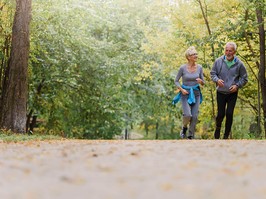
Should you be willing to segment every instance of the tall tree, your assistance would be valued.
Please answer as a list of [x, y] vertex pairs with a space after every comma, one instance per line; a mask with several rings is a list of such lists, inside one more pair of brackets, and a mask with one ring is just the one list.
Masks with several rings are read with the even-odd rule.
[[266, 86], [265, 67], [265, 38], [264, 19], [264, 15], [265, 11], [264, 4], [264, 0], [260, 1], [261, 0], [257, 0], [256, 3], [256, 13], [258, 24], [259, 33], [260, 51], [260, 58], [259, 75], [259, 79], [261, 90], [262, 100], [263, 118], [265, 134], [266, 137]]
[[27, 79], [28, 81], [28, 70], [29, 48], [29, 27], [31, 16], [31, 0], [16, 0], [16, 9], [12, 31], [11, 53], [7, 68], [5, 72], [1, 102], [1, 109], [0, 124], [1, 128], [7, 129], [19, 133], [24, 133], [26, 125], [26, 114], [28, 90]]
[[[208, 31], [208, 34], [211, 38], [212, 36], [212, 32], [211, 30], [209, 21], [208, 16], [208, 10], [206, 2], [204, 0], [204, 5], [201, 0], [196, 0], [200, 6], [200, 7], [205, 24]], [[213, 120], [215, 117], [215, 113], [214, 106], [215, 108], [214, 103], [215, 103], [214, 100], [214, 94], [213, 87], [210, 87], [209, 89], [211, 98], [212, 112], [212, 116]], [[214, 43], [211, 42], [210, 44], [212, 53], [211, 53], [213, 60], [214, 62], [216, 58], [215, 55]], [[210, 80], [209, 77], [208, 80]], [[206, 77], [208, 77], [207, 75]]]

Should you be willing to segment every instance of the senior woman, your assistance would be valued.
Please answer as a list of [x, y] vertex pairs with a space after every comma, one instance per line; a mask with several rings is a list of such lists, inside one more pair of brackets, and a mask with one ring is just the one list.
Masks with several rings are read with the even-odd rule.
[[[198, 120], [199, 106], [202, 101], [202, 96], [200, 88], [200, 85], [204, 85], [203, 69], [201, 65], [197, 64], [198, 55], [195, 47], [191, 46], [186, 50], [185, 54], [187, 61], [187, 63], [180, 66], [178, 73], [175, 80], [175, 84], [178, 88], [180, 92], [178, 94], [173, 100], [173, 104], [177, 103], [180, 99], [183, 113], [182, 123], [183, 123], [182, 129], [179, 136], [183, 139], [186, 138], [190, 139], [194, 139], [195, 135], [196, 124]], [[182, 86], [179, 81], [182, 77]], [[188, 131], [188, 137], [187, 134], [187, 129]]]

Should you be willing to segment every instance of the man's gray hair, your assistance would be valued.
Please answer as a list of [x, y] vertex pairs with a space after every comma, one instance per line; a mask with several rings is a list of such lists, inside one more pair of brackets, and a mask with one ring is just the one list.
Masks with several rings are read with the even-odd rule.
[[225, 46], [225, 48], [230, 45], [231, 46], [233, 47], [235, 51], [237, 50], [237, 46], [235, 42], [227, 42]]

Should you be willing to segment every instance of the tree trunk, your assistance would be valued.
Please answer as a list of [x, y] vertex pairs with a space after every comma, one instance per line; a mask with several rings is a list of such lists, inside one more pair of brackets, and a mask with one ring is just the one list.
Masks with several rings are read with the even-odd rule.
[[29, 129], [31, 125], [31, 120], [33, 112], [33, 110], [32, 108], [28, 114], [27, 113], [26, 126], [26, 132], [29, 132]]
[[11, 53], [10, 58], [4, 79], [2, 98], [1, 109], [1, 116], [0, 120], [1, 128], [5, 129], [10, 130], [17, 133], [24, 133], [26, 126], [26, 108], [28, 92], [28, 87], [27, 83], [28, 77], [28, 69], [29, 47], [29, 28], [31, 13], [31, 0], [16, 0], [16, 9], [12, 31]]
[[257, 1], [256, 10], [256, 14], [259, 27], [259, 32], [260, 50], [260, 60], [259, 75], [259, 79], [261, 90], [262, 100], [263, 118], [264, 128], [265, 136], [266, 138], [266, 87], [265, 68], [265, 39], [264, 20], [263, 14], [264, 12], [264, 5], [263, 1]]
[[128, 140], [128, 130], [129, 129], [125, 128], [125, 140]]
[[3, 55], [1, 60], [0, 75], [0, 93], [2, 93], [2, 88], [3, 84], [2, 77], [4, 76], [6, 69], [8, 61], [8, 58], [10, 54], [9, 52], [10, 48], [11, 39], [11, 35], [7, 35], [6, 37], [5, 35], [5, 40], [4, 45], [2, 49], [2, 55]]
[[[207, 14], [207, 6], [205, 6], [205, 10], [201, 1], [202, 0], [197, 0], [197, 1], [199, 4], [202, 14], [207, 30], [210, 37], [212, 36], [212, 34], [208, 19]], [[211, 86], [210, 89], [211, 100], [212, 108], [212, 119], [215, 119], [216, 116], [215, 115], [214, 97], [214, 94], [212, 94], [216, 91], [213, 91], [213, 86]], [[215, 60], [215, 55], [214, 44], [212, 43], [210, 43], [212, 52], [213, 63]]]
[[34, 95], [33, 104], [33, 109], [31, 109], [27, 115], [26, 126], [26, 131], [27, 133], [30, 127], [30, 129], [33, 133], [33, 130], [34, 126], [32, 126], [31, 119], [31, 117], [35, 117], [33, 116], [34, 112], [34, 107], [36, 103], [37, 105], [38, 101], [38, 97], [41, 93], [41, 91], [43, 87], [45, 81], [44, 77], [41, 82], [39, 84], [37, 88], [37, 91], [35, 97]]
[[30, 124], [30, 132], [32, 135], [35, 125], [36, 127], [37, 119], [37, 115], [34, 115], [32, 118], [32, 120]]
[[[259, 72], [257, 76], [255, 72], [250, 65], [248, 65], [250, 70], [254, 76], [255, 77], [256, 77], [258, 88], [257, 86], [258, 90], [257, 93], [258, 93], [257, 97], [258, 103], [258, 107], [254, 107], [253, 105], [253, 109], [257, 114], [257, 124], [258, 134], [262, 133], [261, 132], [261, 99], [260, 95], [261, 93], [260, 89]], [[248, 48], [254, 58], [255, 57], [257, 56], [256, 53], [253, 48], [251, 44], [251, 41], [248, 33], [247, 30], [244, 30], [244, 34], [245, 40], [247, 44]], [[245, 22], [248, 23], [249, 17], [249, 9], [246, 9], [245, 12]], [[258, 69], [260, 68], [260, 64], [258, 60], [255, 61], [255, 62]]]
[[159, 139], [159, 122], [157, 120], [156, 125], [156, 134], [155, 139]]
[[145, 127], [146, 137], [148, 137], [149, 131], [149, 125], [147, 121], [144, 122]]

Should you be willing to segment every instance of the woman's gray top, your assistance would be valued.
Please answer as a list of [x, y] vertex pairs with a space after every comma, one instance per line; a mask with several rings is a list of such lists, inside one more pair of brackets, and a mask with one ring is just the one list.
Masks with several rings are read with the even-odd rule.
[[175, 80], [175, 84], [177, 87], [181, 87], [179, 81], [182, 76], [182, 84], [186, 86], [194, 86], [198, 84], [197, 80], [195, 79], [199, 78], [202, 79], [205, 84], [203, 73], [203, 70], [201, 65], [197, 64], [197, 68], [196, 71], [192, 72], [189, 72], [187, 68], [188, 66], [188, 64], [183, 64], [179, 69], [178, 73]]

